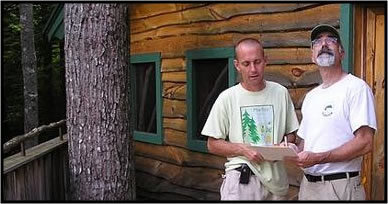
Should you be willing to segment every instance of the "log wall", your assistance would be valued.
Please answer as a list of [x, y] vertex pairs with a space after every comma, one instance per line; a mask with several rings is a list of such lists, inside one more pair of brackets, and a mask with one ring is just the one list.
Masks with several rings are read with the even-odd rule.
[[[239, 40], [246, 37], [253, 37], [262, 41], [269, 60], [265, 73], [267, 80], [277, 81], [289, 89], [299, 119], [301, 119], [300, 108], [306, 93], [318, 84], [321, 80], [317, 69], [311, 61], [310, 44], [309, 38], [311, 29], [319, 23], [327, 23], [339, 28], [340, 4], [292, 3], [256, 3], [250, 4], [216, 3], [212, 4], [204, 3], [172, 3], [150, 4], [131, 4], [130, 29], [130, 55], [155, 52], [161, 52], [161, 71], [163, 87], [163, 115], [164, 145], [158, 145], [136, 142], [136, 174], [138, 195], [139, 199], [174, 200], [218, 200], [225, 158], [191, 151], [187, 149], [186, 70], [185, 51], [190, 49], [228, 47], [232, 46]], [[296, 199], [297, 190], [301, 177], [301, 171], [292, 165], [287, 165], [291, 187], [288, 195], [290, 199]]]

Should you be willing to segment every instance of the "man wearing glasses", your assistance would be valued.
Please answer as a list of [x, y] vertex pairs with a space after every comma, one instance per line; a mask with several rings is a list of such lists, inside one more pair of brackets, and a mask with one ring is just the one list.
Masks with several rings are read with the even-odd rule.
[[362, 156], [372, 150], [373, 138], [376, 128], [376, 120], [373, 94], [369, 86], [362, 80], [343, 71], [341, 63], [344, 56], [344, 50], [342, 46], [340, 37], [336, 29], [330, 25], [323, 24], [317, 26], [312, 30], [311, 37], [312, 60], [318, 67], [323, 83], [309, 92], [305, 97], [302, 107], [302, 120], [297, 135], [298, 157], [290, 159], [303, 169], [305, 175], [301, 183], [299, 194], [299, 200], [365, 200], [365, 191], [360, 178]]

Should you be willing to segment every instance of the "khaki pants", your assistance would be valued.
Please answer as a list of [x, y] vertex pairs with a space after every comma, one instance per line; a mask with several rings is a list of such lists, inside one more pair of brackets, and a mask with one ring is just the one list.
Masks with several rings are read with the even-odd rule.
[[328, 181], [310, 182], [308, 181], [304, 175], [302, 180], [299, 192], [299, 200], [365, 200], [365, 191], [363, 186], [360, 181], [360, 176], [355, 176], [355, 177], [333, 180]]
[[232, 171], [227, 171], [225, 175], [224, 174], [224, 179], [220, 189], [221, 196], [221, 200], [284, 200], [287, 198], [284, 196], [278, 196], [274, 195], [267, 190], [262, 184], [257, 176], [252, 175], [248, 184], [240, 184], [239, 181], [240, 176], [240, 172], [236, 170], [230, 170]]

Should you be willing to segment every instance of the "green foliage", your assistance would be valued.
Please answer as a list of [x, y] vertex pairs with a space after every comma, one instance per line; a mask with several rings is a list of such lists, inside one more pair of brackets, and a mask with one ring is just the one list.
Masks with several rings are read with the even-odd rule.
[[2, 139], [3, 143], [10, 139], [13, 136], [23, 133], [24, 129], [23, 120], [23, 108], [24, 104], [23, 97], [23, 79], [21, 65], [20, 38], [19, 10], [17, 4], [9, 3], [4, 3], [2, 6], [2, 29], [3, 27], [2, 38], [3, 51], [2, 58], [2, 101]]
[[[20, 24], [19, 3], [8, 3], [2, 3], [2, 59], [2, 138], [3, 143], [15, 136], [24, 133], [24, 124], [23, 120], [24, 116], [23, 74], [21, 64], [20, 29]], [[44, 35], [43, 30], [56, 4], [39, 3], [33, 5], [34, 38], [37, 60], [39, 115], [40, 125], [49, 123], [61, 119], [65, 118], [65, 113], [64, 72], [60, 64], [59, 47], [59, 41], [47, 42], [47, 37]]]

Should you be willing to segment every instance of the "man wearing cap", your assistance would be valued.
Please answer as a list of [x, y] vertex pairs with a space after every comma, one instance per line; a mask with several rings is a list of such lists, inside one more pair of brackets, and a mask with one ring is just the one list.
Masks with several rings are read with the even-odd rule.
[[362, 80], [343, 71], [341, 63], [344, 56], [344, 50], [342, 46], [340, 36], [336, 29], [332, 25], [321, 24], [312, 29], [311, 38], [312, 60], [318, 67], [323, 83], [306, 94], [302, 107], [302, 120], [297, 133], [298, 137], [297, 144], [299, 152], [297, 158], [290, 159], [303, 168], [305, 175], [301, 183], [299, 194], [299, 200], [365, 200], [365, 191], [360, 178], [362, 156], [371, 151], [373, 138], [376, 128], [376, 120], [373, 94], [369, 86]]

